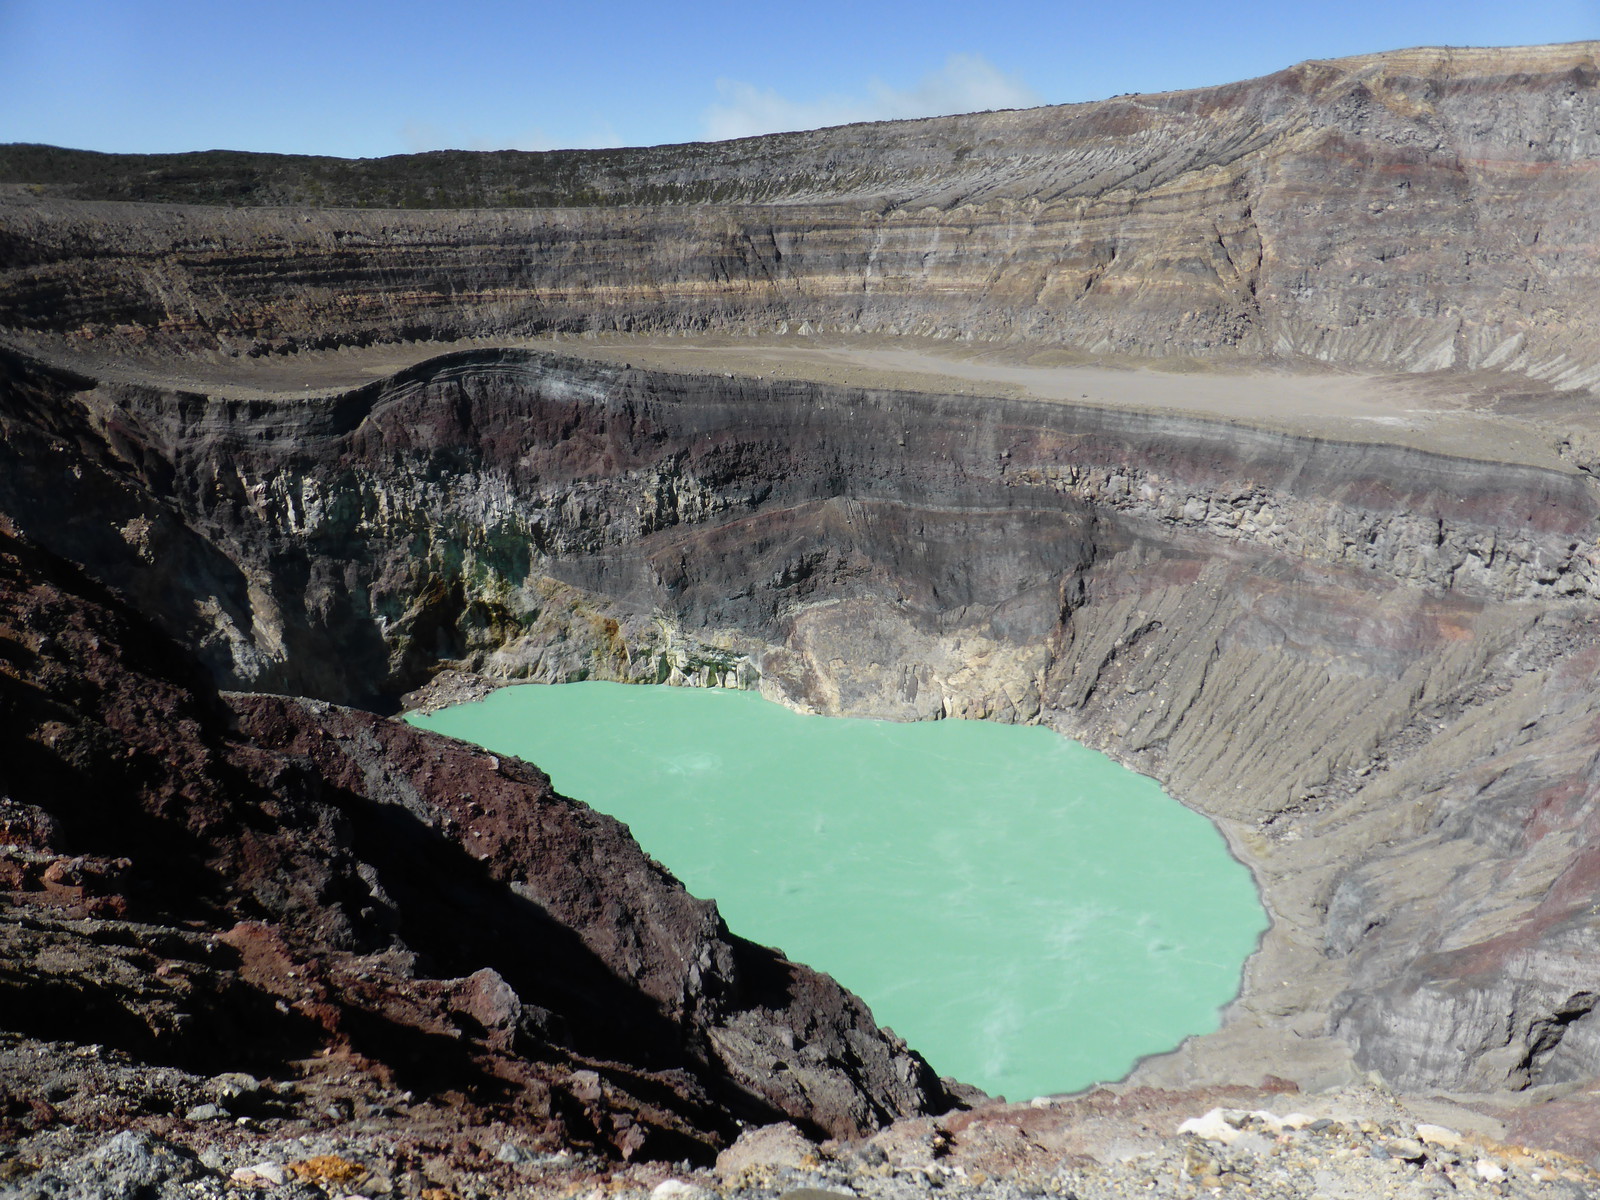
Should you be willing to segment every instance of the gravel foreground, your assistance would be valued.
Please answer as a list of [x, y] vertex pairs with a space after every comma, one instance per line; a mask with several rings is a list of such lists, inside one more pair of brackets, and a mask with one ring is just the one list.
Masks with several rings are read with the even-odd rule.
[[514, 1127], [464, 1116], [470, 1107], [365, 1085], [342, 1087], [329, 1071], [306, 1083], [261, 1080], [238, 1072], [205, 1079], [170, 1068], [152, 1068], [102, 1048], [8, 1038], [0, 1043], [0, 1195], [18, 1200], [383, 1200], [488, 1200], [493, 1197], [666, 1200], [819, 1200], [851, 1196], [889, 1200], [936, 1196], [1010, 1200], [1038, 1196], [1099, 1200], [1127, 1197], [1413, 1198], [1454, 1196], [1582, 1198], [1600, 1196], [1600, 1172], [1575, 1155], [1501, 1142], [1486, 1132], [1498, 1123], [1458, 1107], [1460, 1129], [1428, 1120], [1444, 1102], [1399, 1098], [1372, 1086], [1306, 1094], [1235, 1088], [1192, 1093], [1121, 1087], [899, 1122], [864, 1141], [815, 1143], [788, 1124], [749, 1129], [709, 1168], [663, 1163], [621, 1163], [537, 1145]]

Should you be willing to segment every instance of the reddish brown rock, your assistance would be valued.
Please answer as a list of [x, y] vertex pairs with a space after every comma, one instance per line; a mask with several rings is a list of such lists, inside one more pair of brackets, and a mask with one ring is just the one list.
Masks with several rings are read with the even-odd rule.
[[[238, 1068], [284, 1076], [319, 1058], [353, 1067], [375, 1082], [455, 1096], [463, 1114], [500, 1113], [561, 1144], [592, 1145], [625, 1155], [709, 1156], [747, 1121], [796, 1120], [821, 1134], [854, 1136], [896, 1116], [949, 1103], [926, 1065], [877, 1030], [862, 1003], [810, 971], [730, 935], [715, 912], [639, 851], [620, 824], [555, 794], [537, 770], [367, 713], [281, 698], [237, 696], [225, 705], [189, 658], [97, 584], [0, 528], [0, 695], [12, 886], [0, 922], [0, 996], [11, 1032], [100, 1043], [209, 1074]], [[816, 1054], [808, 1093], [764, 1087], [763, 1047], [793, 1044], [800, 1029]]]

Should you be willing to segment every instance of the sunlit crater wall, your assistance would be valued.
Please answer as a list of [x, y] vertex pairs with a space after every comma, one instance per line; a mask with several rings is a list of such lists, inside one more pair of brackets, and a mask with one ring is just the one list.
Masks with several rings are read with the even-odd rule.
[[[259, 354], [310, 346], [564, 330], [866, 332], [1032, 343], [1135, 356], [1308, 360], [1406, 370], [1495, 368], [1575, 387], [1600, 382], [1593, 172], [1600, 150], [1595, 43], [1505, 51], [1410, 51], [1312, 64], [1230, 86], [1064, 107], [862, 126], [715, 144], [560, 156], [461, 156], [407, 202], [534, 207], [424, 212], [109, 205], [56, 198], [63, 195], [201, 196], [195, 179], [111, 162], [103, 188], [66, 184], [3, 197], [0, 326], [81, 349], [183, 348]], [[362, 165], [262, 158], [227, 194], [254, 204], [400, 201]], [[31, 162], [18, 160], [8, 173], [27, 180]]]

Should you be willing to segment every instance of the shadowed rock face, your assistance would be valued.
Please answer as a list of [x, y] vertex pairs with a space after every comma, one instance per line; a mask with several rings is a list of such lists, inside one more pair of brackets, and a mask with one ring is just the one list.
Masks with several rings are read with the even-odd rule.
[[[538, 156], [465, 156], [428, 202], [590, 206], [433, 212], [155, 207], [54, 200], [52, 193], [184, 199], [219, 179], [220, 163], [164, 177], [157, 162], [93, 156], [100, 183], [64, 181], [11, 196], [0, 210], [0, 324], [116, 351], [145, 346], [244, 353], [422, 338], [585, 330], [863, 331], [1034, 343], [1140, 356], [1297, 358], [1415, 370], [1492, 367], [1577, 386], [1600, 380], [1600, 350], [1589, 315], [1600, 297], [1591, 267], [1600, 226], [1591, 197], [1600, 133], [1595, 43], [1506, 51], [1413, 51], [1307, 64], [1242, 84], [1089, 104], [846, 128], [712, 145]], [[361, 174], [401, 168], [343, 164], [311, 190], [294, 161], [258, 156], [248, 186], [221, 199], [298, 204], [384, 203]], [[47, 185], [56, 177], [38, 154], [12, 150], [0, 177]], [[520, 175], [537, 186], [477, 184], [476, 177]], [[444, 161], [422, 155], [409, 173], [413, 184]]]
[[634, 1156], [707, 1158], [745, 1123], [790, 1119], [832, 1136], [855, 1136], [899, 1115], [942, 1110], [951, 1102], [925, 1063], [874, 1026], [864, 1005], [827, 979], [727, 933], [712, 903], [695, 899], [636, 847], [621, 824], [553, 793], [541, 772], [366, 713], [293, 698], [218, 694], [192, 659], [82, 574], [0, 527], [0, 708], [6, 753], [0, 765], [1, 881], [8, 895], [0, 928], [0, 998], [10, 1032], [99, 1043], [206, 1074], [242, 1068], [292, 1078], [319, 1056], [400, 1088], [457, 1093], [463, 1112], [507, 1115], [550, 1140]]
[[[607, 678], [749, 685], [802, 708], [866, 715], [1037, 720], [1114, 751], [1217, 820], [1261, 883], [1275, 920], [1222, 1033], [1145, 1072], [1209, 1081], [1283, 1074], [1315, 1085], [1367, 1067], [1405, 1086], [1492, 1090], [1592, 1078], [1596, 1039], [1596, 817], [1597, 497], [1588, 474], [1071, 405], [651, 372], [520, 350], [462, 350], [353, 389], [191, 386], [179, 353], [248, 352], [555, 329], [917, 331], [1137, 354], [1504, 370], [1574, 385], [1595, 380], [1594, 46], [1498, 52], [1414, 52], [1312, 65], [1229, 88], [615, 156], [543, 197], [615, 200], [615, 207], [416, 213], [138, 206], [52, 197], [5, 200], [0, 377], [0, 507], [35, 546], [81, 564], [231, 688], [383, 707], [445, 663], [505, 679]], [[328, 830], [336, 866], [305, 860], [222, 805], [193, 842], [194, 906], [238, 943], [215, 989], [272, 994], [254, 966], [318, 941], [388, 979], [419, 1030], [467, 1011], [474, 1053], [520, 1080], [536, 1113], [566, 1077], [491, 1054], [549, 1043], [584, 1063], [615, 1053], [619, 1113], [705, 1145], [742, 1111], [803, 1113], [831, 1130], [942, 1102], [924, 1070], [824, 981], [742, 946], [600, 824], [548, 798], [536, 777], [349, 710], [257, 695], [200, 703], [194, 787], [243, 771], [245, 812], [280, 804], [276, 770], [302, 781], [291, 823]], [[489, 945], [452, 946], [410, 887], [437, 851], [501, 919], [574, 951], [571, 979], [593, 980], [591, 955], [633, 981], [614, 1001], [653, 1014], [624, 1056], [545, 1016], [570, 1000]], [[30, 616], [13, 675], [49, 692], [101, 667], [87, 650], [42, 683]], [[556, 869], [527, 807], [582, 825], [578, 867]], [[618, 902], [678, 912], [669, 929], [595, 904], [592, 875], [626, 881]], [[519, 905], [532, 861], [566, 882], [538, 903], [576, 943]], [[824, 1064], [781, 1058], [767, 1035], [803, 1023]], [[417, 976], [378, 961], [389, 941], [441, 959]], [[694, 1075], [683, 1108], [640, 1098], [676, 1070]], [[117, 879], [133, 826], [96, 849], [99, 877]], [[30, 799], [19, 824], [47, 842], [62, 818]], [[364, 856], [365, 836], [403, 826], [395, 860]], [[591, 1115], [588, 1138], [629, 1150], [627, 1128]], [[145, 385], [87, 364], [138, 353]], [[334, 1011], [366, 1011], [355, 983], [334, 983]], [[42, 717], [28, 755], [58, 754]], [[283, 1037], [347, 1037], [337, 1020]]]

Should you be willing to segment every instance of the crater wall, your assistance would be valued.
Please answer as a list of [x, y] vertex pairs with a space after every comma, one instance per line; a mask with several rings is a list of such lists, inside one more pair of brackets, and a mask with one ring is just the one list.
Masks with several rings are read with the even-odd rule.
[[[156, 349], [262, 355], [301, 348], [560, 331], [755, 332], [773, 329], [938, 336], [1152, 358], [1304, 359], [1406, 371], [1500, 369], [1576, 387], [1600, 381], [1593, 176], [1600, 145], [1596, 43], [1519, 49], [1411, 51], [1313, 63], [1229, 86], [1039, 109], [871, 125], [710, 145], [538, 156], [505, 155], [339, 164], [256, 156], [238, 187], [209, 192], [231, 168], [201, 156], [188, 163], [0, 147], [0, 296], [0, 329], [107, 354]], [[195, 196], [231, 205], [173, 205]], [[378, 177], [412, 181], [395, 192]]]
[[[177, 163], [0, 147], [0, 510], [21, 534], [7, 561], [52, 554], [196, 654], [217, 682], [243, 692], [194, 755], [200, 777], [244, 743], [338, 789], [388, 758], [324, 759], [319, 727], [382, 740], [383, 722], [259, 697], [272, 692], [387, 708], [445, 664], [501, 679], [609, 678], [747, 686], [817, 712], [1040, 721], [1117, 753], [1218, 822], [1260, 883], [1274, 922], [1222, 1031], [1141, 1070], [1148, 1081], [1230, 1081], [1272, 1073], [1315, 1085], [1374, 1069], [1397, 1086], [1492, 1091], [1592, 1079], [1596, 1045], [1597, 779], [1597, 553], [1591, 392], [1532, 394], [1528, 438], [1565, 438], [1566, 465], [1542, 468], [1091, 406], [646, 370], [479, 344], [550, 332], [915, 334], [1074, 356], [1439, 372], [1492, 372], [1501, 416], [1533, 380], [1577, 390], [1600, 382], [1594, 172], [1600, 153], [1596, 45], [1407, 52], [1309, 64], [1241, 84], [1087, 105], [829, 130], [707, 147], [361, 164], [220, 155]], [[796, 974], [809, 995], [760, 1017], [756, 1041], [674, 1043], [660, 1061], [710, 1082], [660, 1121], [706, 1151], [750, 1111], [821, 1112], [799, 1093], [748, 1093], [790, 1024], [834, 1013], [879, 1065], [835, 1095], [839, 1129], [946, 1102], [910, 1056], [819, 980]], [[44, 621], [96, 650], [91, 621], [42, 606], [5, 632], [6, 704], [37, 715], [29, 755], [120, 745], [102, 717], [62, 716], [42, 688], [89, 705]], [[299, 356], [386, 344], [435, 342], [450, 352], [361, 386], [313, 387]], [[206, 383], [255, 358], [255, 390]], [[625, 1130], [590, 1122], [587, 1134], [624, 1152]]]
[[[421, 682], [442, 662], [507, 679], [611, 678], [744, 685], [814, 711], [909, 718], [961, 716], [1044, 722], [1113, 751], [1219, 822], [1262, 885], [1275, 922], [1222, 1035], [1228, 1070], [1299, 1071], [1308, 1083], [1370, 1068], [1407, 1085], [1492, 1090], [1582, 1075], [1592, 945], [1595, 703], [1584, 683], [1596, 655], [1593, 487], [1583, 473], [1474, 462], [1397, 447], [1319, 440], [1192, 419], [1062, 405], [651, 373], [521, 351], [455, 353], [350, 393], [251, 401], [88, 380], [10, 355], [2, 503], [33, 539], [69, 550], [203, 655], [229, 686], [377, 703]], [[1202, 1050], [1170, 1070], [1218, 1072]]]

